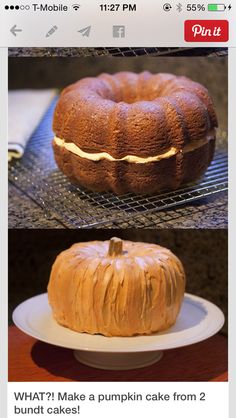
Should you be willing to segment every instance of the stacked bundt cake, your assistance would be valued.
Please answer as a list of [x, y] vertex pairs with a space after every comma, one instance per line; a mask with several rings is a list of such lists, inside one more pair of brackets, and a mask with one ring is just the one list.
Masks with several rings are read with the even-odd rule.
[[99, 333], [108, 336], [129, 336], [141, 334], [148, 334], [166, 329], [175, 323], [178, 314], [182, 303], [185, 287], [185, 275], [183, 267], [179, 259], [169, 250], [157, 245], [138, 242], [123, 241], [113, 237], [110, 241], [97, 241], [75, 244], [70, 248], [60, 253], [53, 265], [48, 286], [48, 295], [54, 318], [58, 323], [75, 331], [93, 334]]
[[85, 78], [64, 89], [58, 101], [54, 114], [53, 129], [55, 134], [53, 145], [56, 161], [60, 169], [73, 181], [93, 191], [112, 191], [118, 194], [129, 192], [138, 193], [154, 193], [164, 189], [176, 189], [183, 183], [193, 181], [203, 174], [210, 163], [214, 153], [217, 119], [212, 101], [206, 88], [199, 84], [185, 77], [168, 74], [152, 74], [146, 71], [140, 74], [121, 72], [113, 75], [103, 74], [94, 78]]

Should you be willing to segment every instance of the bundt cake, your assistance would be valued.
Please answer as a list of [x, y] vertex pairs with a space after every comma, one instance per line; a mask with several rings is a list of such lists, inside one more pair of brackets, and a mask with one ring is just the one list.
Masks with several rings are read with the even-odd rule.
[[93, 191], [112, 191], [117, 194], [129, 192], [138, 193], [152, 193], [167, 189], [176, 189], [183, 183], [193, 181], [202, 175], [212, 160], [215, 144], [215, 129], [217, 125], [217, 119], [212, 101], [205, 87], [185, 77], [168, 74], [152, 74], [146, 71], [140, 74], [128, 72], [120, 72], [113, 75], [102, 74], [94, 78], [85, 78], [64, 89], [59, 99], [54, 113], [53, 128], [55, 134], [53, 145], [56, 161], [60, 169], [73, 181]]
[[175, 323], [183, 299], [185, 287], [185, 275], [183, 267], [179, 259], [169, 250], [157, 245], [138, 242], [123, 241], [113, 237], [110, 241], [102, 242], [98, 241], [75, 244], [70, 248], [60, 253], [53, 265], [48, 286], [48, 296], [55, 320], [61, 325], [78, 332], [85, 332], [91, 334], [102, 334], [106, 336], [129, 336], [141, 334], [149, 334], [166, 329]]

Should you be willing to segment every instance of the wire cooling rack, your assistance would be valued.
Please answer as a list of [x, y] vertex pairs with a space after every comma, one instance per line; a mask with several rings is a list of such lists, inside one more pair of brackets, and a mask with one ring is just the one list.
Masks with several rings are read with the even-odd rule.
[[190, 55], [205, 56], [210, 55], [223, 56], [227, 55], [227, 48], [196, 48], [188, 47], [182, 48], [154, 47], [150, 48], [140, 47], [122, 47], [124, 48], [112, 47], [107, 48], [103, 47], [98, 48], [8, 48], [8, 54], [10, 57], [31, 56], [61, 56], [70, 57], [74, 56], [87, 57], [91, 56], [95, 57], [102, 56], [133, 57], [147, 55], [145, 56], [180, 55]]
[[[94, 193], [71, 184], [63, 174], [58, 170], [54, 160], [51, 144], [53, 136], [51, 128], [52, 116], [56, 101], [56, 99], [50, 107], [30, 140], [24, 155], [20, 160], [15, 160], [9, 164], [9, 181], [45, 209], [47, 216], [54, 217], [66, 227], [71, 228], [83, 228], [116, 227], [120, 225], [128, 227], [153, 227], [162, 222], [166, 210], [173, 209], [169, 218], [174, 218], [179, 215], [177, 209], [181, 205], [211, 196], [222, 191], [227, 190], [228, 182], [227, 152], [217, 152], [211, 165], [202, 179], [197, 182], [187, 185], [175, 191], [148, 196], [138, 196], [131, 194], [117, 196], [111, 193]], [[154, 216], [146, 216], [152, 214], [156, 215], [157, 212], [163, 214], [158, 219]]]

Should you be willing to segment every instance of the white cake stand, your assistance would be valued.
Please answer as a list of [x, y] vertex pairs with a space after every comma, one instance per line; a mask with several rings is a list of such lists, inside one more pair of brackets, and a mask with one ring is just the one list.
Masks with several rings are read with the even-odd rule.
[[41, 341], [62, 347], [73, 349], [75, 357], [80, 362], [95, 368], [115, 370], [124, 370], [140, 368], [150, 365], [160, 360], [163, 354], [163, 350], [171, 349], [197, 343], [210, 337], [219, 331], [224, 323], [224, 316], [221, 310], [217, 306], [206, 300], [190, 294], [185, 294], [181, 310], [175, 325], [165, 331], [148, 336], [122, 337], [107, 337], [100, 335], [91, 335], [83, 333], [78, 333], [70, 330], [57, 324], [52, 315], [51, 309], [48, 302], [47, 293], [29, 299], [19, 305], [13, 312], [13, 320], [16, 326], [27, 334]]

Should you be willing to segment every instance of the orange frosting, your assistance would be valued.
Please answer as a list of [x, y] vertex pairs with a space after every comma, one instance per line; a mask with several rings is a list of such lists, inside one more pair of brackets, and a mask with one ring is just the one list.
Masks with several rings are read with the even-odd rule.
[[168, 328], [175, 323], [183, 299], [185, 287], [185, 274], [181, 262], [171, 251], [158, 245], [136, 242], [124, 241], [122, 249], [110, 256], [109, 247], [109, 241], [101, 242], [95, 241], [91, 242], [74, 244], [71, 248], [59, 254], [52, 268], [48, 289], [49, 302], [52, 308], [54, 317], [58, 323], [78, 332], [86, 332], [92, 334], [100, 333], [106, 336], [130, 336], [140, 334], [148, 334]]

